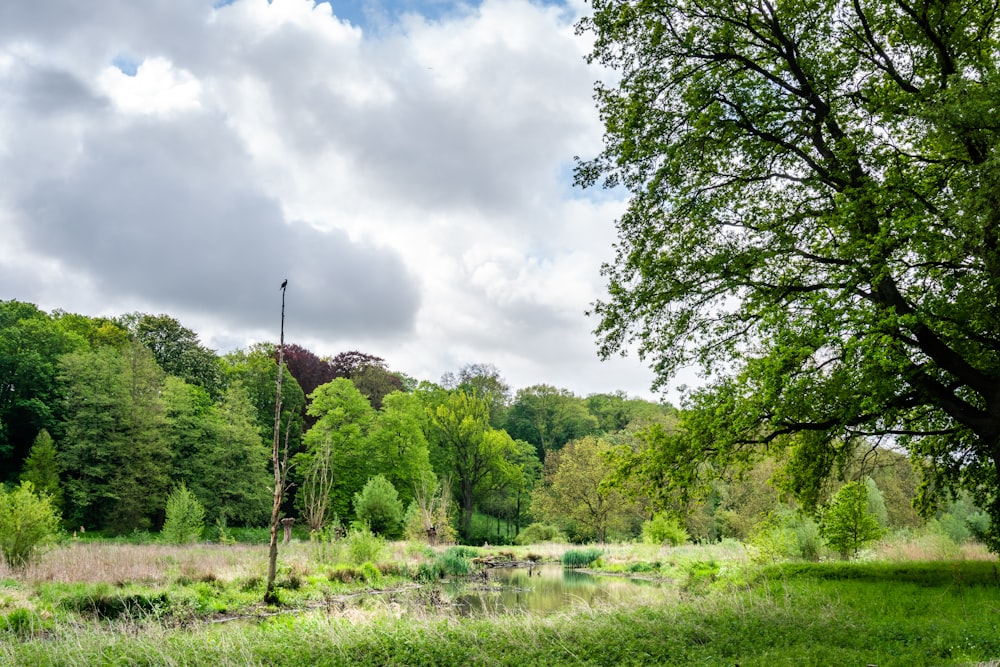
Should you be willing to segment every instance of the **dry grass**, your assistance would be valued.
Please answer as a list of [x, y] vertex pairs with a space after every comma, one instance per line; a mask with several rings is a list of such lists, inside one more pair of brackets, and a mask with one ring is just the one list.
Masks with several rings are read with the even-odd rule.
[[209, 577], [225, 580], [262, 572], [266, 569], [267, 546], [201, 544], [193, 546], [151, 545], [70, 542], [44, 555], [40, 562], [18, 574], [0, 563], [0, 577], [16, 578], [27, 583], [51, 582], [74, 583], [143, 583], [162, 584], [183, 576], [193, 580]]
[[873, 548], [875, 560], [909, 561], [996, 560], [996, 555], [989, 552], [986, 546], [980, 543], [970, 542], [958, 545], [946, 536], [941, 534], [930, 533], [904, 538], [898, 537], [880, 542]]

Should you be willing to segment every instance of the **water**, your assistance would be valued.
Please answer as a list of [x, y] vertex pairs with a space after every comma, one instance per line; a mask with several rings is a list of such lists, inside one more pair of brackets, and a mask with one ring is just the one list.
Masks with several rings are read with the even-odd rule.
[[545, 614], [582, 607], [603, 607], [625, 604], [649, 597], [648, 593], [660, 593], [663, 588], [659, 583], [622, 577], [596, 576], [573, 570], [568, 570], [557, 564], [547, 564], [530, 570], [523, 568], [495, 568], [487, 570], [488, 579], [475, 578], [470, 581], [455, 581], [444, 584], [444, 595], [458, 613], [469, 616], [520, 613]]

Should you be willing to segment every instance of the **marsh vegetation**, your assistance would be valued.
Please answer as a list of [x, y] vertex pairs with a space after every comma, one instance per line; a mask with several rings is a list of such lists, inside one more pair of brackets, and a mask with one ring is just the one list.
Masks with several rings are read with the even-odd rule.
[[[866, 553], [864, 560], [757, 564], [735, 540], [707, 546], [593, 545], [600, 554], [587, 568], [564, 573], [563, 557], [579, 547], [553, 543], [523, 547], [438, 547], [370, 538], [367, 543], [294, 541], [283, 548], [278, 577], [279, 605], [262, 605], [267, 544], [202, 544], [179, 546], [79, 540], [64, 544], [24, 571], [0, 569], [0, 664], [94, 665], [99, 664], [205, 665], [526, 664], [878, 665], [963, 664], [1000, 656], [1000, 636], [994, 614], [1000, 595], [996, 561], [981, 547], [969, 543], [943, 551], [931, 540], [882, 542]], [[519, 604], [529, 592], [538, 594], [537, 605]]]

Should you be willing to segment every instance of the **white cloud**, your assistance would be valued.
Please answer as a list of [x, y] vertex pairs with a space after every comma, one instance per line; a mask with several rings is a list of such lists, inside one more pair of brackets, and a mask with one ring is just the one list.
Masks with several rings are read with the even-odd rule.
[[135, 75], [128, 75], [116, 66], [108, 66], [101, 72], [97, 80], [98, 86], [112, 101], [116, 108], [127, 113], [156, 114], [194, 110], [201, 108], [202, 85], [190, 72], [180, 69], [176, 69], [170, 61], [160, 56], [146, 60], [138, 66]]
[[[0, 251], [0, 297], [28, 300], [50, 309], [171, 312], [218, 346], [275, 336], [274, 315], [280, 280], [289, 277], [288, 336], [324, 355], [355, 348], [383, 356], [395, 368], [430, 381], [466, 363], [494, 362], [516, 387], [545, 382], [583, 393], [620, 389], [646, 394], [652, 374], [633, 359], [600, 365], [585, 308], [603, 292], [600, 264], [611, 256], [619, 197], [585, 197], [568, 183], [572, 157], [599, 151], [601, 130], [591, 95], [596, 72], [584, 64], [587, 42], [574, 34], [573, 17], [584, 5], [545, 5], [516, 0], [487, 0], [477, 7], [458, 4], [424, 17], [418, 4], [399, 21], [369, 32], [338, 17], [328, 4], [304, 0], [241, 0], [213, 10], [210, 0], [151, 0], [140, 8], [129, 0], [96, 0], [82, 13], [66, 0], [0, 6], [0, 176], [7, 186], [0, 202], [0, 221], [18, 240], [17, 256]], [[113, 64], [122, 53], [140, 63], [131, 77]]]

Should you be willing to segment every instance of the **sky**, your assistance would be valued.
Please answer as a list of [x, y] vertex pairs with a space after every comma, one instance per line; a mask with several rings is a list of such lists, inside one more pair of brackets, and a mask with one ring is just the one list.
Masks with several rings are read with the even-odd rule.
[[626, 193], [573, 187], [574, 156], [594, 157], [602, 146], [602, 129], [593, 99], [594, 81], [610, 75], [584, 62], [590, 38], [574, 31], [586, 3], [487, 0], [472, 5], [448, 0], [233, 0], [21, 0], [0, 5], [0, 297], [93, 316], [138, 312], [171, 314], [219, 353], [279, 337], [282, 280], [287, 277], [285, 338], [323, 356], [354, 349], [384, 357], [389, 368], [431, 382], [468, 364], [494, 364], [513, 389], [546, 383], [582, 395], [619, 390], [652, 400], [652, 373], [636, 356], [600, 361], [588, 306], [606, 293], [600, 265], [614, 258], [615, 221], [624, 209]]

